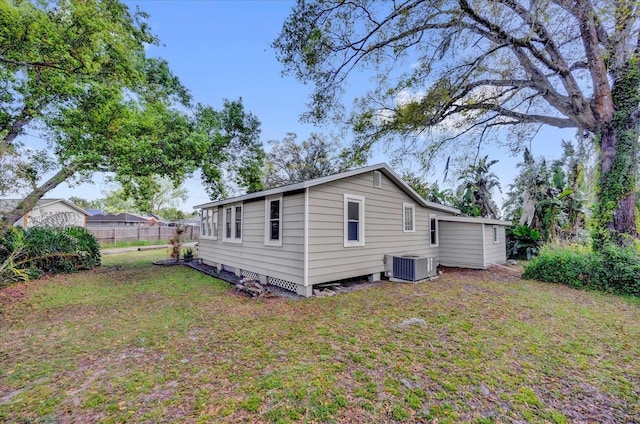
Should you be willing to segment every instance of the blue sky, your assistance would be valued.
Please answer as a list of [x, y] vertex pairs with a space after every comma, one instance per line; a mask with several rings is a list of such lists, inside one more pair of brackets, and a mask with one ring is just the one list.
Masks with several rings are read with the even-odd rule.
[[[137, 6], [150, 15], [149, 23], [154, 33], [158, 35], [161, 45], [149, 47], [147, 54], [166, 59], [174, 72], [190, 90], [195, 100], [221, 109], [223, 99], [243, 98], [245, 108], [255, 114], [262, 122], [262, 142], [276, 139], [281, 140], [289, 132], [296, 132], [302, 141], [312, 132], [331, 133], [331, 128], [319, 128], [299, 123], [299, 116], [304, 111], [310, 88], [290, 76], [282, 77], [282, 68], [269, 44], [279, 35], [282, 24], [294, 5], [292, 1], [149, 1], [139, 0], [125, 2], [132, 10]], [[516, 172], [515, 165], [521, 158], [512, 156], [503, 148], [491, 147], [482, 153], [500, 161], [493, 169], [499, 177], [505, 194]], [[535, 156], [559, 157], [560, 153], [559, 142], [562, 137], [571, 138], [573, 132], [544, 129], [536, 137], [532, 145]], [[76, 196], [92, 199], [103, 197], [102, 176], [96, 175], [95, 184], [85, 184], [71, 188], [64, 183], [46, 197], [63, 197]], [[197, 177], [185, 181], [190, 198], [181, 208], [189, 212], [192, 206], [209, 200]], [[349, 95], [363, 94], [370, 83], [367, 77], [355, 75], [350, 80]], [[383, 152], [376, 152], [370, 163], [389, 161]], [[352, 98], [346, 97], [345, 104], [351, 104]], [[495, 193], [499, 204], [502, 195]], [[436, 174], [432, 178], [441, 180], [441, 176]]]

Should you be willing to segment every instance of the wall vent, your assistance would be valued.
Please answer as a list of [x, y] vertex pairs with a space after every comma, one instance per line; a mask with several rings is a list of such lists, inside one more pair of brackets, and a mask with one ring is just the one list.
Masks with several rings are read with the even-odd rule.
[[380, 171], [373, 171], [373, 187], [377, 188], [381, 188], [382, 180], [382, 176]]
[[385, 255], [385, 268], [388, 276], [399, 279], [409, 281], [418, 281], [435, 276], [436, 274], [436, 269], [435, 267], [436, 261], [434, 257], [423, 257], [410, 255], [400, 256]]

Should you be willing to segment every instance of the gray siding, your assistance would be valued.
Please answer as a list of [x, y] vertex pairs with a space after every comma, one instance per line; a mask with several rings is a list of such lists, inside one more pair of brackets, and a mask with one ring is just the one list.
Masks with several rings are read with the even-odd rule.
[[[375, 273], [384, 271], [384, 254], [412, 254], [438, 256], [438, 247], [429, 247], [429, 209], [416, 205], [415, 233], [403, 233], [403, 202], [415, 204], [411, 198], [383, 174], [381, 188], [374, 188], [372, 171], [362, 174], [325, 184], [309, 188], [309, 284], [313, 284]], [[361, 247], [344, 247], [344, 193], [365, 197], [364, 220], [365, 245]], [[435, 214], [443, 214], [440, 212], [430, 211]]]
[[480, 269], [484, 268], [483, 253], [483, 243], [482, 230], [483, 224], [479, 223], [468, 223], [439, 221], [440, 253], [440, 264], [447, 266]]
[[493, 225], [485, 224], [485, 264], [487, 265], [499, 263], [500, 264], [506, 262], [506, 250], [505, 227], [501, 225], [497, 225], [498, 235], [498, 243], [494, 243], [493, 238]]
[[218, 228], [218, 240], [199, 238], [199, 256], [207, 263], [221, 264], [254, 272], [271, 277], [277, 278], [303, 285], [304, 216], [304, 194], [283, 195], [282, 246], [269, 246], [264, 244], [265, 226], [265, 199], [243, 203], [243, 227], [242, 244], [226, 243], [222, 240], [224, 205], [219, 207]]

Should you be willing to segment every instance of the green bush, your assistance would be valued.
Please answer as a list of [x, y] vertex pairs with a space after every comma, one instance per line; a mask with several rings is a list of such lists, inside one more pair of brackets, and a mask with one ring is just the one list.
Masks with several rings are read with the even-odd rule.
[[578, 246], [546, 246], [541, 249], [538, 257], [534, 258], [529, 264], [525, 266], [523, 278], [540, 280], [550, 282], [559, 282], [564, 283], [576, 288], [583, 288], [589, 286], [589, 274], [592, 267], [593, 257], [592, 253], [585, 248]]
[[507, 238], [507, 254], [510, 259], [523, 259], [530, 260], [540, 252], [540, 233], [537, 229], [532, 229], [525, 225], [517, 225], [511, 228], [507, 228], [506, 232]]
[[614, 246], [608, 246], [599, 252], [593, 265], [591, 277], [593, 282], [593, 288], [609, 292], [640, 296], [640, 257], [633, 249]]
[[591, 289], [620, 294], [640, 296], [640, 257], [634, 249], [615, 246], [607, 246], [596, 252], [591, 251], [584, 247], [578, 246], [547, 246], [542, 249], [539, 256], [531, 261], [525, 268], [523, 278], [568, 284], [572, 287]]
[[100, 264], [100, 250], [98, 242], [93, 235], [82, 228], [71, 228], [65, 229], [36, 227], [26, 230], [15, 228], [0, 242], [0, 266], [2, 283], [36, 278], [45, 272], [53, 273], [68, 272], [92, 268]]
[[63, 272], [72, 272], [77, 270], [90, 269], [100, 264], [100, 253], [99, 246], [95, 238], [83, 228], [72, 228], [64, 229], [37, 227], [28, 229], [24, 240], [27, 262], [31, 267], [40, 271], [56, 273]]
[[78, 264], [77, 269], [91, 269], [96, 266], [100, 265], [101, 261], [100, 246], [96, 238], [88, 231], [84, 228], [69, 228], [65, 231], [75, 240], [76, 246], [76, 252], [80, 253], [81, 257], [81, 260]]
[[29, 273], [23, 267], [15, 264], [24, 257], [24, 244], [25, 230], [19, 227], [12, 227], [6, 234], [4, 238], [0, 239], [0, 287], [10, 283], [14, 283], [20, 281], [26, 281], [30, 279]]

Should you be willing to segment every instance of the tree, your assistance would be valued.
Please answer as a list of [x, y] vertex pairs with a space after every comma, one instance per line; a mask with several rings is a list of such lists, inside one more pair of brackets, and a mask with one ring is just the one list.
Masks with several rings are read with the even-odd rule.
[[538, 231], [544, 241], [548, 241], [558, 239], [566, 241], [573, 241], [586, 224], [585, 209], [588, 188], [585, 179], [585, 159], [583, 147], [575, 148], [571, 142], [563, 141], [564, 153], [562, 158], [549, 165], [544, 158], [535, 159], [526, 148], [523, 161], [517, 165], [521, 170], [510, 187], [504, 207], [507, 216], [522, 226]]
[[[91, 203], [98, 205], [109, 213], [134, 212], [138, 212], [148, 214], [158, 214], [166, 218], [171, 218], [177, 215], [184, 217], [184, 213], [177, 209], [181, 202], [185, 202], [188, 198], [188, 190], [182, 186], [177, 187], [170, 179], [152, 176], [144, 181], [144, 186], [133, 185], [135, 193], [127, 192], [121, 184], [116, 181], [111, 186], [112, 188], [106, 192], [104, 197], [97, 200]], [[171, 217], [163, 215], [161, 211], [168, 211], [171, 215]]]
[[496, 188], [500, 189], [500, 184], [497, 175], [490, 171], [490, 167], [499, 161], [497, 160], [488, 160], [488, 156], [479, 159], [477, 164], [471, 165], [465, 169], [459, 179], [463, 182], [458, 188], [458, 202], [457, 206], [464, 215], [487, 217], [497, 219], [499, 215], [497, 206], [492, 199], [492, 191]]
[[450, 189], [440, 189], [437, 182], [430, 184], [422, 178], [414, 173], [410, 172], [403, 174], [402, 179], [422, 197], [428, 201], [438, 203], [449, 206], [454, 206], [455, 202], [455, 198]]
[[[153, 175], [169, 178], [178, 184], [197, 169], [201, 169], [204, 181], [214, 194], [222, 192], [226, 178], [250, 189], [260, 182], [259, 174], [263, 152], [258, 142], [259, 122], [252, 114], [245, 112], [242, 101], [225, 101], [221, 112], [205, 105], [192, 106], [189, 92], [171, 72], [165, 60], [145, 57], [145, 45], [158, 43], [145, 22], [146, 15], [139, 11], [131, 15], [127, 7], [116, 0], [63, 1], [51, 2], [17, 0], [10, 2], [0, 2], [0, 184], [0, 195], [19, 194], [24, 199], [14, 210], [5, 212], [0, 223], [0, 235], [4, 234], [14, 221], [31, 209], [43, 195], [64, 181], [89, 181], [96, 171], [111, 173], [124, 189], [138, 197], [153, 193]], [[28, 130], [38, 131], [51, 148], [35, 152], [25, 148], [19, 137]], [[240, 162], [243, 154], [249, 160]], [[47, 180], [42, 178], [55, 171]]]
[[344, 149], [335, 141], [329, 141], [324, 136], [317, 134], [311, 134], [309, 139], [300, 143], [296, 143], [297, 134], [289, 133], [281, 142], [277, 141], [271, 142], [271, 149], [266, 158], [265, 187], [271, 188], [335, 174], [345, 171], [365, 161], [361, 158], [356, 158], [348, 150]]
[[129, 192], [123, 188], [114, 190], [110, 194], [128, 203], [130, 210], [149, 214], [156, 213], [165, 208], [175, 208], [188, 199], [188, 190], [182, 186], [177, 186], [169, 179], [155, 176], [151, 176], [144, 179], [141, 184], [133, 184], [129, 186]]
[[263, 190], [262, 175], [264, 159], [264, 153], [260, 139], [260, 121], [252, 113], [245, 111], [242, 98], [235, 101], [224, 100], [223, 109], [219, 111], [207, 106], [198, 105], [195, 110], [195, 130], [200, 137], [204, 137], [207, 141], [207, 147], [201, 164], [202, 178], [211, 199], [218, 199], [228, 196], [227, 190], [230, 182], [243, 188], [249, 193]]
[[[598, 199], [594, 215], [596, 222], [594, 246], [598, 248], [608, 242], [626, 244], [637, 235], [634, 210], [638, 157], [640, 82], [640, 4], [635, 1], [542, 0], [523, 3], [513, 0], [446, 0], [439, 2], [416, 0], [382, 3], [368, 0], [340, 1], [300, 0], [284, 24], [280, 36], [273, 44], [286, 71], [315, 86], [307, 119], [326, 120], [339, 103], [349, 74], [370, 68], [375, 70], [378, 82], [376, 89], [362, 97], [352, 122], [356, 131], [363, 135], [358, 147], [366, 149], [378, 140], [384, 140], [395, 135], [413, 141], [431, 131], [430, 143], [424, 150], [435, 149], [453, 140], [472, 134], [481, 143], [489, 134], [510, 129], [510, 141], [517, 147], [540, 125], [576, 129], [580, 134], [593, 137], [600, 152], [600, 173]], [[455, 133], [436, 138], [433, 132], [439, 127], [454, 128]]]
[[185, 212], [174, 207], [167, 207], [158, 210], [158, 213], [162, 218], [170, 220], [183, 220], [187, 218], [187, 214]]
[[70, 196], [68, 200], [78, 207], [86, 210], [87, 209], [98, 209], [98, 203], [95, 201], [90, 201], [84, 198], [83, 198], [76, 196]]

